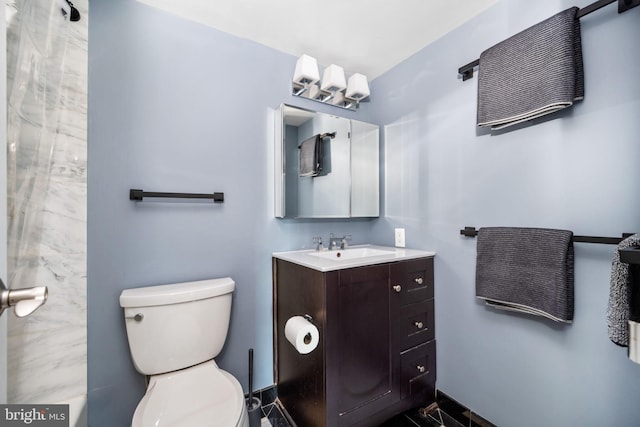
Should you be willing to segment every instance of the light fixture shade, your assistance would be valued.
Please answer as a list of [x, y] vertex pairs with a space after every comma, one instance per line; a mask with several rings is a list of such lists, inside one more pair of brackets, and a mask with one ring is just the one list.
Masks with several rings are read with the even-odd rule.
[[360, 73], [355, 73], [348, 79], [348, 83], [346, 93], [346, 97], [358, 100], [365, 98], [370, 95], [370, 91], [368, 83], [366, 76]]
[[293, 78], [293, 81], [299, 83], [314, 83], [319, 81], [319, 72], [317, 63], [316, 59], [308, 55], [303, 54], [297, 61]]
[[346, 81], [344, 72], [343, 68], [337, 65], [333, 64], [329, 66], [324, 70], [321, 86], [321, 89], [332, 92], [344, 90], [346, 87]]

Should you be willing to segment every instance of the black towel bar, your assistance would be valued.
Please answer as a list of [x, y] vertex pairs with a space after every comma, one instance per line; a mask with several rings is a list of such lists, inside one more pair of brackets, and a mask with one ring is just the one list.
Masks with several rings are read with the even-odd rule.
[[[640, 0], [599, 0], [580, 9], [577, 14], [577, 18], [581, 18], [612, 3], [617, 2], [618, 4], [618, 13], [622, 13], [630, 9], [640, 5]], [[458, 74], [462, 75], [462, 80], [465, 81], [473, 77], [474, 69], [475, 67], [479, 66], [479, 59], [478, 59], [463, 66], [458, 69]]]
[[208, 199], [213, 200], [213, 202], [219, 203], [224, 202], [224, 193], [220, 192], [216, 192], [211, 194], [195, 193], [180, 193], [158, 192], [146, 192], [141, 189], [130, 189], [129, 199], [133, 201], [142, 201], [145, 197], [154, 198], [172, 198], [195, 199]]
[[[619, 244], [621, 241], [630, 236], [634, 233], [623, 233], [621, 237], [605, 237], [589, 236], [585, 236], [573, 235], [572, 241], [576, 243], [586, 243], [609, 244]], [[469, 237], [476, 237], [479, 231], [474, 227], [465, 227], [464, 229], [460, 230], [460, 234]]]
[[640, 247], [631, 247], [619, 250], [620, 260], [625, 263], [629, 264], [640, 265]]

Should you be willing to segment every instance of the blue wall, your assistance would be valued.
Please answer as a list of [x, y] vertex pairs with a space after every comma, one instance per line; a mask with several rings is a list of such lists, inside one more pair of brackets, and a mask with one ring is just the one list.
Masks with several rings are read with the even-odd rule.
[[[384, 125], [382, 217], [378, 220], [336, 221], [274, 220], [269, 110], [284, 102], [309, 108], [317, 105], [288, 96], [295, 57], [162, 13], [131, 0], [92, 1], [89, 20], [88, 316], [89, 414], [91, 427], [126, 426], [144, 390], [144, 382], [131, 363], [118, 296], [124, 288], [231, 275], [237, 283], [228, 342], [217, 362], [246, 385], [246, 356], [249, 346], [256, 350], [256, 388], [272, 384], [271, 299], [271, 252], [312, 246], [311, 235], [353, 234], [353, 243], [393, 244], [393, 227], [405, 227], [408, 247], [436, 250], [436, 333], [438, 341], [438, 387], [500, 426], [635, 425], [640, 416], [640, 367], [626, 360], [625, 351], [608, 342], [605, 319], [612, 246], [576, 244], [576, 309], [574, 325], [560, 326], [543, 320], [488, 310], [474, 298], [475, 241], [458, 235], [460, 227], [502, 225], [568, 228], [579, 234], [608, 235], [640, 230], [640, 172], [636, 166], [640, 153], [640, 85], [633, 70], [640, 65], [640, 54], [632, 41], [640, 39], [640, 8], [618, 17], [612, 5], [582, 20], [587, 99], [554, 119], [493, 137], [475, 130], [476, 79], [462, 83], [455, 73], [458, 67], [478, 57], [483, 49], [573, 4], [566, 1], [503, 0], [483, 14], [419, 52], [372, 83], [372, 102], [348, 117]], [[143, 188], [150, 191], [225, 192], [226, 203], [216, 206], [186, 203], [129, 202], [128, 188]]]
[[640, 68], [640, 52], [634, 41], [640, 40], [640, 8], [618, 16], [615, 4], [581, 19], [586, 80], [586, 99], [570, 110], [535, 125], [497, 135], [487, 135], [475, 130], [477, 78], [464, 82], [457, 77], [457, 68], [479, 57], [482, 50], [572, 5], [584, 6], [592, 1], [550, 1], [504, 0], [481, 15], [432, 44], [373, 82], [373, 120], [384, 125], [386, 195], [383, 200], [384, 217], [374, 226], [374, 235], [381, 239], [391, 234], [394, 227], [405, 226], [407, 246], [436, 250], [436, 323], [438, 388], [500, 426], [556, 426], [639, 425], [640, 367], [626, 359], [626, 350], [616, 346], [607, 339], [606, 320], [610, 268], [614, 247], [606, 245], [575, 244], [575, 320], [569, 327], [531, 317], [494, 311], [475, 299], [475, 240], [458, 235], [463, 226], [521, 226], [565, 228], [582, 235], [611, 236], [640, 231], [640, 120], [640, 81], [632, 70]]
[[[131, 0], [93, 1], [90, 9], [89, 60], [88, 283], [88, 352], [89, 414], [91, 427], [128, 426], [134, 409], [145, 391], [144, 382], [131, 363], [118, 296], [126, 288], [227, 276], [237, 281], [230, 329], [224, 352], [216, 359], [221, 367], [234, 374], [247, 389], [247, 349], [255, 348], [255, 387], [262, 388], [273, 384], [272, 339], [271, 252], [312, 247], [312, 235], [353, 234], [353, 244], [367, 242], [373, 221], [297, 221], [273, 219], [273, 188], [270, 110], [284, 102], [311, 109], [313, 102], [291, 98], [288, 91], [297, 58], [169, 15]], [[142, 188], [148, 191], [204, 192], [225, 191], [225, 203], [220, 205], [184, 203], [130, 202], [127, 195], [130, 188]], [[367, 105], [357, 113], [346, 112], [349, 117], [367, 121]], [[336, 110], [325, 106], [324, 112]]]

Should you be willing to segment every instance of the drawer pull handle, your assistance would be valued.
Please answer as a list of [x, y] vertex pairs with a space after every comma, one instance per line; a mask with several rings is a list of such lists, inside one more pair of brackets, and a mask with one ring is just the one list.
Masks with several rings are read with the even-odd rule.
[[417, 365], [416, 367], [417, 369], [420, 373], [424, 373], [426, 370], [425, 366], [421, 365]]
[[402, 289], [401, 285], [397, 284], [399, 285], [394, 285], [393, 288], [396, 293], [400, 293]]
[[417, 328], [419, 329], [423, 329], [424, 325], [423, 322], [417, 321], [414, 323]]
[[423, 283], [423, 279], [422, 277], [418, 277], [414, 279], [415, 283], [419, 284], [417, 285], [422, 285]]

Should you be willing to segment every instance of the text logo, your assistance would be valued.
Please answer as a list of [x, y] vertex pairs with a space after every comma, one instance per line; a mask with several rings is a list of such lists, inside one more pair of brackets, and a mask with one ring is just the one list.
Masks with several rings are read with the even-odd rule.
[[0, 405], [0, 427], [32, 426], [35, 427], [69, 427], [69, 405], [33, 405], [12, 404], [8, 405]]

